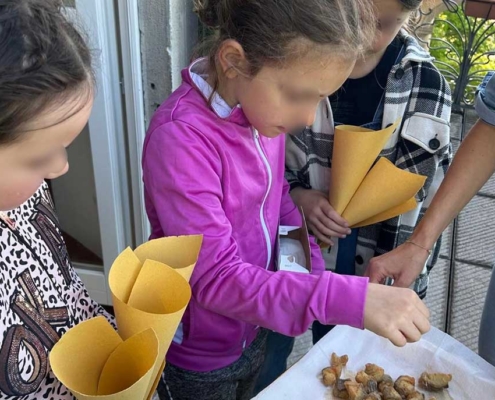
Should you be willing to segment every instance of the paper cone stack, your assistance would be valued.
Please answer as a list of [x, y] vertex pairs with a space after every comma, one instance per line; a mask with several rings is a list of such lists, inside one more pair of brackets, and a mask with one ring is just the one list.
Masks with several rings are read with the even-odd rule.
[[131, 400], [150, 399], [155, 390], [165, 363], [165, 356], [191, 297], [191, 289], [188, 283], [199, 255], [202, 239], [201, 235], [158, 239], [144, 244], [134, 251], [127, 249], [116, 259], [110, 271], [109, 281], [119, 333], [117, 334], [104, 317], [98, 317], [84, 322], [68, 331], [54, 347], [50, 355], [50, 361], [53, 371], [59, 380], [80, 400], [104, 398], [110, 400], [118, 399]]
[[381, 158], [373, 165], [381, 151], [397, 127], [399, 122], [397, 122], [386, 129], [375, 131], [359, 127], [346, 125], [336, 127], [335, 132], [330, 185], [330, 203], [335, 210], [346, 219], [352, 228], [369, 225], [389, 219], [412, 210], [416, 207], [417, 203], [414, 197], [424, 184], [426, 177], [408, 172], [398, 168], [385, 158]]

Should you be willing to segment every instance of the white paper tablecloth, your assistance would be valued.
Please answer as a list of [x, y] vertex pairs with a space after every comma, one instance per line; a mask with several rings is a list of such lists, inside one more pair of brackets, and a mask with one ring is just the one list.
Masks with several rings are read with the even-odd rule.
[[321, 370], [329, 365], [332, 352], [342, 355], [347, 354], [349, 358], [347, 375], [355, 376], [358, 371], [363, 370], [366, 363], [374, 363], [382, 367], [395, 380], [401, 375], [410, 375], [418, 379], [423, 371], [450, 373], [454, 376], [446, 395], [427, 394], [426, 399], [434, 396], [438, 400], [450, 399], [459, 400], [495, 400], [495, 368], [469, 349], [451, 337], [434, 328], [418, 343], [410, 344], [403, 348], [397, 348], [388, 341], [368, 331], [363, 331], [340, 325], [334, 329], [319, 342], [311, 351], [274, 383], [254, 399], [259, 400], [326, 400], [333, 399], [331, 391], [323, 386], [318, 378]]

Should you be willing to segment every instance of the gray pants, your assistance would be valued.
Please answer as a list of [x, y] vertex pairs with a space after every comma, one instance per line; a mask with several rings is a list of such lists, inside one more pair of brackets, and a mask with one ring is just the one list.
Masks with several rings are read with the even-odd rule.
[[236, 362], [222, 369], [204, 373], [184, 370], [167, 363], [158, 390], [160, 400], [250, 400], [263, 362], [266, 344], [267, 331], [262, 328], [257, 337]]
[[486, 298], [480, 326], [479, 341], [479, 355], [490, 363], [495, 366], [495, 272], [492, 272], [492, 274]]

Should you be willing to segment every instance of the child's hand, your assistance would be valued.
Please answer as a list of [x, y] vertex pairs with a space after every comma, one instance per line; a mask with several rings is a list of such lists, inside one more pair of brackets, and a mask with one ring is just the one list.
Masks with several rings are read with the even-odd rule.
[[369, 284], [368, 292], [366, 300], [364, 323], [365, 328], [375, 333], [388, 339], [396, 346], [405, 346], [407, 342], [417, 342], [430, 328], [430, 324], [429, 320], [430, 314], [428, 309], [415, 292], [409, 289], [392, 287], [375, 284]]
[[347, 221], [340, 216], [331, 206], [327, 197], [322, 192], [315, 190], [310, 190], [302, 188], [296, 188], [291, 193], [291, 195], [297, 205], [302, 207], [307, 221], [308, 227], [318, 239], [327, 244], [333, 245], [332, 237], [344, 238], [351, 233]]

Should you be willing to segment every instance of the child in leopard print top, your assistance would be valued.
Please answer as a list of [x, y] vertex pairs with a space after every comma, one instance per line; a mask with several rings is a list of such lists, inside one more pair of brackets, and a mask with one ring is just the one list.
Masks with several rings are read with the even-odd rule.
[[91, 299], [71, 265], [49, 194], [45, 179], [53, 179], [67, 172], [68, 168], [66, 148], [79, 134], [87, 122], [91, 111], [94, 88], [90, 52], [81, 36], [61, 13], [61, 0], [0, 0], [0, 399], [75, 399], [72, 395], [55, 377], [50, 368], [48, 355], [53, 346], [67, 330], [84, 320], [106, 312]]

